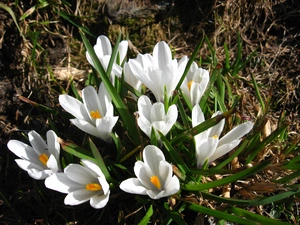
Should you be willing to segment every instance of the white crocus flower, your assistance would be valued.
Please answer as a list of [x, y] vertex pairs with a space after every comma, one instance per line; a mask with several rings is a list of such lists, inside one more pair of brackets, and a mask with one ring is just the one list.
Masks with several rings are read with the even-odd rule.
[[[222, 119], [218, 124], [199, 134], [194, 136], [196, 152], [197, 165], [200, 169], [207, 159], [208, 163], [209, 163], [224, 155], [233, 149], [241, 142], [241, 138], [248, 133], [253, 127], [253, 123], [249, 121], [244, 123], [237, 126], [221, 138], [220, 137], [225, 123], [225, 119]], [[194, 127], [201, 123], [205, 121], [203, 113], [199, 105], [195, 105], [192, 111], [192, 126]], [[212, 115], [213, 118], [217, 115], [221, 114], [221, 112], [217, 112]]]
[[[151, 137], [151, 133], [152, 127], [156, 132], [159, 131], [164, 135], [165, 135], [169, 132], [176, 121], [178, 116], [178, 112], [177, 108], [174, 104], [170, 106], [167, 112], [165, 112], [164, 104], [160, 102], [155, 102], [157, 103], [152, 104], [150, 100], [147, 96], [143, 95], [138, 100], [138, 111], [139, 117], [137, 121], [138, 125], [143, 132], [150, 138]], [[157, 135], [156, 133], [157, 137], [159, 137], [158, 133]]]
[[118, 120], [118, 116], [113, 116], [114, 110], [113, 104], [111, 103], [111, 99], [102, 82], [101, 84], [98, 93], [96, 91], [92, 86], [85, 87], [82, 91], [82, 95], [83, 103], [76, 99], [66, 94], [59, 95], [59, 102], [62, 107], [76, 118], [70, 120], [73, 124], [83, 131], [87, 133], [97, 137], [107, 142], [111, 140], [109, 132], [110, 133]]
[[202, 96], [205, 91], [209, 81], [209, 73], [206, 69], [199, 68], [195, 62], [193, 62], [181, 86], [181, 91], [182, 89], [183, 93], [188, 99], [192, 105], [193, 106], [199, 104], [200, 101]]
[[183, 73], [188, 60], [187, 57], [183, 57], [178, 63], [176, 59], [172, 60], [172, 54], [170, 49], [168, 45], [164, 42], [158, 42], [155, 46], [153, 52], [153, 56], [149, 55], [151, 54], [140, 55], [135, 59], [128, 62], [130, 68], [132, 72], [153, 94], [158, 102], [163, 102], [165, 94], [164, 93], [166, 90], [166, 95], [169, 99], [173, 93]]
[[161, 150], [155, 146], [149, 145], [144, 149], [143, 154], [143, 158], [144, 162], [140, 161], [136, 161], [134, 168], [134, 172], [137, 178], [130, 178], [124, 181], [120, 185], [120, 189], [126, 192], [134, 194], [147, 195], [153, 199], [161, 199], [159, 198], [170, 196], [176, 193], [180, 190], [180, 184], [178, 179], [174, 174], [172, 177], [172, 165], [166, 161], [164, 156]]
[[64, 173], [56, 173], [49, 177], [45, 181], [45, 186], [50, 189], [55, 190], [62, 193], [66, 193], [67, 195], [64, 200], [65, 205], [78, 205], [88, 201], [90, 201], [90, 205], [95, 208], [103, 208], [107, 203], [109, 199], [110, 192], [108, 183], [106, 180], [104, 175], [99, 167], [94, 163], [88, 160], [81, 159], [83, 166], [76, 164], [70, 164], [64, 169]]
[[57, 136], [54, 131], [50, 130], [46, 133], [47, 140], [47, 144], [43, 139], [37, 132], [33, 130], [28, 133], [29, 143], [30, 141], [31, 146], [17, 140], [10, 140], [7, 145], [9, 150], [13, 152], [17, 156], [22, 159], [17, 159], [15, 160], [19, 167], [24, 170], [28, 172], [31, 177], [38, 180], [42, 180], [46, 178], [52, 174], [60, 171], [61, 169], [59, 161], [60, 146], [57, 140]]
[[[112, 52], [112, 48], [110, 40], [109, 40], [106, 36], [102, 35], [97, 38], [96, 45], [94, 46], [94, 50], [97, 56], [105, 71], [107, 70], [108, 66], [111, 56]], [[119, 61], [120, 65], [116, 64], [116, 59], [114, 60], [114, 64], [112, 68], [111, 78], [113, 85], [114, 83], [114, 76], [117, 75], [115, 76], [121, 77], [122, 71], [122, 67], [120, 66], [124, 60], [126, 56], [128, 48], [128, 41], [124, 40], [120, 42], [118, 46], [117, 57], [119, 57]], [[86, 53], [86, 57], [89, 63], [94, 67], [95, 67], [90, 55], [87, 51]]]

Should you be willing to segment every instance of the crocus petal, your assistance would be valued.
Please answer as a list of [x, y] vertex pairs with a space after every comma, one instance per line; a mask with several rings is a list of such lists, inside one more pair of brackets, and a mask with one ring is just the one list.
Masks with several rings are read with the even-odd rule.
[[17, 140], [10, 140], [7, 145], [8, 149], [12, 152], [17, 156], [20, 158], [27, 160], [31, 160], [32, 159], [37, 158], [38, 155], [37, 154], [33, 149], [32, 147], [24, 143]]
[[234, 128], [221, 138], [219, 142], [219, 146], [224, 145], [222, 144], [228, 143], [234, 140], [238, 140], [239, 139], [248, 133], [253, 127], [253, 123], [250, 121], [247, 122], [239, 125]]
[[159, 68], [163, 68], [166, 65], [171, 61], [172, 61], [172, 54], [169, 46], [163, 41], [161, 41], [156, 44], [153, 51], [153, 58], [156, 59], [157, 59], [157, 65]]
[[83, 185], [73, 181], [69, 179], [65, 173], [56, 173], [45, 179], [45, 186], [50, 189], [63, 193], [68, 193], [75, 190], [84, 188], [83, 187]]
[[138, 102], [138, 108], [140, 117], [143, 117], [150, 121], [151, 115], [151, 109], [152, 105], [150, 100], [148, 96], [142, 95], [143, 96], [139, 97]]
[[[209, 137], [212, 137], [216, 135], [216, 136], [220, 137], [221, 134], [223, 130], [225, 123], [225, 119], [222, 119], [219, 123], [209, 129]], [[218, 115], [223, 114], [219, 111], [218, 111], [212, 115], [212, 118]]]
[[109, 199], [109, 193], [106, 195], [97, 195], [93, 196], [90, 200], [90, 204], [92, 207], [97, 209], [105, 207]]
[[89, 183], [92, 183], [97, 182], [97, 174], [93, 171], [78, 164], [69, 164], [65, 169], [64, 171], [68, 178], [75, 182], [85, 185]]
[[84, 119], [90, 121], [89, 116], [87, 113], [83, 103], [76, 99], [66, 94], [61, 94], [63, 95], [59, 95], [59, 102], [62, 107], [63, 108], [69, 113], [73, 115], [75, 117], [79, 119]]
[[218, 143], [218, 138], [214, 138], [208, 138], [206, 142], [203, 142], [199, 147], [196, 140], [196, 153], [197, 163], [198, 167], [201, 167], [205, 162], [215, 151], [217, 147]]
[[96, 129], [97, 127], [99, 137], [105, 141], [109, 141], [110, 140], [110, 136], [109, 133], [112, 132], [113, 127], [114, 127], [117, 122], [118, 118], [118, 116], [114, 117], [105, 117], [96, 120]]
[[171, 181], [172, 175], [172, 168], [171, 164], [167, 163], [169, 162], [164, 161], [160, 161], [158, 166], [159, 168], [159, 174], [160, 180], [164, 183], [164, 187], [162, 188], [166, 189], [166, 187], [169, 183]]
[[112, 49], [110, 41], [105, 35], [101, 35], [97, 38], [96, 45], [95, 44], [94, 49], [98, 57], [99, 58], [105, 55], [111, 55], [112, 53]]
[[42, 163], [37, 161], [38, 162], [33, 162], [31, 159], [31, 161], [20, 159], [15, 159], [15, 161], [20, 168], [26, 171], [30, 170], [28, 169], [32, 169], [34, 168], [38, 170], [38, 171], [45, 170], [46, 168]]
[[240, 142], [242, 140], [234, 140], [229, 143], [224, 144], [217, 148], [215, 152], [209, 157], [209, 162], [211, 162], [226, 154], [236, 147]]
[[88, 201], [96, 194], [92, 191], [90, 191], [83, 189], [79, 189], [81, 190], [77, 190], [70, 193], [65, 197], [64, 202], [67, 205], [78, 205]]
[[57, 172], [60, 170], [60, 167], [57, 160], [54, 156], [55, 155], [50, 155], [50, 156], [47, 162], [47, 167], [52, 170], [52, 171], [56, 173]]
[[171, 179], [168, 184], [165, 188], [166, 188], [166, 193], [167, 191], [168, 196], [175, 194], [180, 190], [180, 183], [178, 178], [174, 175]]
[[43, 139], [38, 133], [34, 131], [30, 131], [28, 134], [28, 136], [30, 143], [34, 150], [37, 154], [38, 155], [40, 155], [46, 152], [44, 151], [49, 149], [47, 145]]
[[139, 180], [143, 185], [146, 189], [155, 189], [154, 185], [151, 183], [150, 178], [152, 176], [156, 173], [150, 169], [145, 163], [138, 161], [135, 163], [134, 170], [134, 171], [136, 175]]
[[93, 174], [93, 175], [101, 177], [104, 177], [104, 175], [100, 168], [93, 162], [89, 160], [83, 159], [82, 158], [81, 162], [84, 166], [85, 167], [96, 173], [97, 174]]
[[85, 132], [86, 133], [93, 135], [93, 136], [101, 138], [100, 134], [98, 132], [97, 128], [85, 120], [77, 119], [70, 119], [71, 123], [73, 124], [81, 130]]
[[151, 137], [151, 127], [152, 129], [150, 122], [144, 117], [140, 116], [137, 120], [137, 123], [140, 129], [149, 137]]
[[43, 180], [52, 175], [53, 173], [53, 171], [49, 170], [38, 170], [34, 168], [30, 169], [28, 171], [29, 176], [33, 178], [34, 179], [39, 180]]
[[53, 155], [57, 161], [59, 159], [60, 151], [60, 146], [57, 140], [58, 139], [56, 133], [54, 131], [50, 130], [49, 130], [46, 135], [47, 137], [47, 142], [49, 153]]
[[120, 64], [122, 64], [126, 56], [128, 48], [128, 41], [124, 40], [120, 42], [118, 48], [119, 55], [120, 59]]
[[165, 159], [164, 155], [161, 150], [157, 147], [153, 145], [150, 145], [146, 146], [143, 152], [143, 158], [144, 162], [150, 169], [155, 175], [158, 175], [159, 173], [158, 163], [163, 160], [164, 162], [165, 160]]
[[120, 189], [128, 193], [135, 194], [145, 195], [147, 194], [147, 190], [139, 180], [140, 179], [134, 178], [130, 178], [128, 179], [123, 181], [120, 185]]
[[204, 115], [199, 105], [195, 105], [192, 110], [192, 126], [194, 127], [201, 123], [205, 121]]
[[83, 102], [87, 112], [89, 113], [89, 117], [91, 121], [92, 121], [96, 120], [92, 118], [90, 114], [91, 111], [98, 111], [102, 117], [104, 116], [104, 112], [101, 110], [100, 112], [101, 107], [101, 103], [100, 102], [96, 91], [94, 87], [90, 86], [86, 86], [82, 91], [82, 96]]
[[150, 113], [150, 121], [160, 121], [164, 120], [165, 115], [165, 111], [163, 103], [159, 102], [155, 103], [154, 103], [151, 108]]

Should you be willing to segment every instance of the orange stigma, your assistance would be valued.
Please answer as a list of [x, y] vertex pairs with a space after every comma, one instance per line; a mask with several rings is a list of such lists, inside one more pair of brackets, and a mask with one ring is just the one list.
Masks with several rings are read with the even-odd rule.
[[46, 166], [47, 166], [47, 162], [49, 158], [44, 152], [43, 154], [39, 155], [39, 160]]
[[157, 176], [153, 175], [155, 176], [151, 176], [150, 179], [151, 183], [158, 189], [161, 189], [161, 184]]
[[100, 184], [96, 183], [88, 183], [90, 184], [86, 184], [85, 188], [87, 189], [85, 190], [96, 191], [102, 190], [102, 186]]
[[102, 118], [98, 110], [94, 111], [92, 111], [90, 112], [90, 116], [95, 119], [99, 119]]

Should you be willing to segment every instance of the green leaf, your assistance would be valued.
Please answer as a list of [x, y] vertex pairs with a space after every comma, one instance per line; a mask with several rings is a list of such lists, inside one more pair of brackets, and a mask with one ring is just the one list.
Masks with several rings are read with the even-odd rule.
[[208, 215], [221, 219], [243, 225], [257, 225], [257, 223], [253, 222], [238, 216], [232, 215], [228, 213], [222, 212], [217, 210], [204, 207], [200, 205], [192, 204], [188, 207], [188, 208], [196, 212], [203, 213], [204, 215]]
[[191, 128], [174, 138], [171, 142], [173, 145], [178, 144], [191, 139], [196, 135], [204, 131], [217, 124], [223, 119], [228, 117], [234, 113], [235, 111], [235, 109], [230, 109], [228, 111], [209, 119], [208, 119], [202, 123], [201, 123], [195, 127]]
[[81, 159], [86, 159], [94, 161], [96, 160], [93, 157], [92, 153], [86, 150], [71, 142], [67, 142], [62, 140], [63, 139], [59, 139], [59, 142], [63, 150]]
[[161, 139], [164, 145], [169, 153], [170, 157], [171, 157], [174, 164], [176, 164], [183, 174], [190, 170], [189, 169], [187, 165], [184, 162], [178, 153], [178, 151], [176, 151], [168, 140], [163, 134], [158, 131], [161, 137]]
[[237, 181], [239, 179], [243, 179], [257, 173], [262, 170], [268, 165], [271, 163], [271, 160], [267, 160], [263, 162], [262, 163], [252, 167], [244, 170], [238, 173], [224, 178], [219, 180], [213, 181], [208, 183], [190, 184], [184, 184], [182, 187], [183, 190], [194, 191], [208, 190], [208, 189], [220, 186]]
[[262, 216], [246, 210], [234, 207], [229, 207], [228, 210], [229, 211], [232, 213], [233, 213], [238, 216], [243, 217], [247, 219], [257, 223], [260, 224], [277, 225], [287, 225], [291, 223], [286, 223], [279, 220], [275, 220], [267, 217], [266, 216]]
[[300, 189], [299, 188], [297, 189], [283, 192], [270, 197], [258, 197], [258, 199], [248, 200], [243, 200], [231, 198], [226, 198], [218, 196], [206, 192], [202, 192], [201, 190], [201, 193], [204, 198], [213, 200], [220, 203], [226, 203], [230, 205], [245, 206], [254, 206], [265, 205], [284, 200], [284, 201], [288, 199], [290, 197], [299, 193], [300, 193]]
[[137, 127], [133, 117], [129, 112], [126, 106], [119, 95], [114, 87], [111, 82], [108, 75], [103, 68], [100, 62], [88, 40], [82, 31], [80, 31], [81, 36], [86, 48], [90, 55], [96, 70], [105, 86], [112, 99], [113, 102], [121, 117], [126, 129], [130, 135], [130, 136], [138, 146], [139, 142], [140, 143], [139, 135]]
[[89, 137], [89, 146], [94, 156], [94, 162], [96, 163], [103, 173], [108, 182], [114, 182], [116, 183], [111, 177], [107, 168], [101, 155], [99, 151], [95, 145]]
[[139, 221], [138, 225], [143, 225], [148, 224], [148, 223], [150, 220], [153, 214], [153, 207], [151, 204], [147, 212], [140, 222]]

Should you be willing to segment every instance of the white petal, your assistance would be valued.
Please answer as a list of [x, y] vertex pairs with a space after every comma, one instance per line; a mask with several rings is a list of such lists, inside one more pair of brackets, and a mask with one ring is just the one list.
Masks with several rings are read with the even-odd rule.
[[253, 127], [253, 123], [249, 121], [248, 122], [241, 124], [237, 126], [220, 139], [219, 143], [219, 147], [220, 146], [224, 144], [228, 143], [234, 140], [238, 140], [239, 139], [248, 133]]
[[96, 176], [103, 177], [104, 177], [104, 175], [101, 170], [95, 163], [91, 161], [86, 159], [82, 159], [81, 161], [83, 165], [87, 168], [88, 168], [93, 171], [98, 175]]
[[97, 209], [105, 207], [109, 199], [109, 193], [110, 195], [109, 191], [107, 195], [97, 195], [93, 196], [90, 200], [90, 204], [92, 207]]
[[158, 67], [162, 69], [165, 65], [169, 64], [170, 61], [172, 61], [172, 54], [169, 46], [163, 41], [161, 41], [156, 44], [153, 51], [153, 58], [156, 60]]
[[29, 169], [28, 172], [29, 176], [30, 176], [34, 179], [39, 180], [43, 180], [52, 175], [53, 173], [53, 171], [49, 170], [40, 170], [42, 171], [34, 169]]
[[171, 179], [167, 186], [166, 187], [166, 193], [167, 195], [164, 196], [169, 196], [174, 194], [178, 192], [180, 189], [180, 183], [178, 178], [174, 175]]
[[157, 200], [155, 199], [159, 199], [163, 197], [164, 197], [165, 190], [160, 191], [156, 189], [152, 189], [154, 190], [147, 190], [147, 195], [151, 198]]
[[198, 146], [196, 142], [196, 150], [197, 166], [200, 167], [204, 164], [207, 159], [213, 155], [217, 147], [218, 143], [218, 138], [208, 138], [206, 142], [203, 142], [200, 146], [199, 144]]
[[135, 174], [139, 180], [146, 189], [156, 189], [152, 183], [151, 182], [150, 177], [154, 175], [154, 172], [150, 170], [150, 168], [144, 163], [140, 161], [138, 161], [135, 163], [134, 170]]
[[211, 162], [226, 154], [233, 149], [239, 144], [241, 140], [233, 140], [232, 142], [224, 144], [217, 148], [213, 155], [212, 154], [209, 158], [209, 162]]
[[48, 147], [46, 143], [42, 137], [36, 132], [33, 130], [28, 133], [28, 138], [30, 142], [31, 145], [37, 154], [40, 155], [46, 153], [46, 150], [48, 150]]
[[88, 201], [94, 196], [98, 193], [97, 192], [91, 191], [89, 191], [85, 189], [79, 189], [81, 190], [77, 190], [70, 193], [65, 197], [64, 202], [67, 205], [78, 205]]
[[110, 41], [106, 36], [102, 35], [97, 38], [96, 46], [95, 44], [94, 49], [98, 57], [99, 58], [105, 55], [111, 55], [112, 53], [112, 49]]
[[143, 96], [139, 97], [138, 102], [138, 112], [140, 117], [145, 117], [150, 123], [151, 119], [151, 110], [152, 104], [150, 100], [146, 95], [141, 95]]
[[106, 112], [103, 112], [101, 106], [100, 99], [99, 101], [98, 95], [94, 87], [90, 86], [86, 86], [82, 91], [82, 96], [83, 102], [85, 106], [86, 110], [89, 114], [89, 117], [91, 121], [92, 121], [96, 120], [90, 116], [91, 111], [98, 111], [100, 114], [102, 118]]
[[67, 112], [71, 114], [75, 117], [79, 119], [82, 119], [89, 120], [89, 117], [86, 111], [83, 103], [76, 99], [66, 94], [61, 94], [63, 95], [59, 95], [59, 102], [63, 109], [67, 111]]
[[205, 121], [204, 115], [199, 105], [195, 105], [193, 108], [192, 113], [192, 126], [194, 127]]
[[120, 59], [120, 64], [122, 64], [126, 56], [128, 48], [128, 41], [124, 40], [120, 42], [118, 48]]
[[98, 177], [96, 173], [88, 168], [82, 166], [78, 164], [69, 164], [65, 169], [64, 171], [68, 178], [75, 182], [85, 185], [89, 183], [97, 183], [98, 181], [97, 177]]
[[109, 134], [110, 133], [111, 133], [113, 128], [117, 122], [118, 118], [118, 116], [114, 117], [106, 117], [99, 119], [96, 120], [96, 127], [98, 131], [98, 137], [99, 137], [103, 140], [109, 142], [111, 138]]
[[8, 149], [12, 152], [17, 156], [20, 158], [25, 159], [31, 161], [32, 159], [36, 159], [37, 161], [38, 156], [36, 152], [34, 151], [32, 147], [24, 143], [17, 140], [10, 140], [7, 145]]
[[85, 120], [77, 119], [70, 119], [71, 122], [77, 127], [86, 133], [90, 134], [96, 137], [101, 137], [96, 127]]
[[35, 169], [41, 171], [47, 169], [49, 169], [40, 162], [36, 162], [30, 161], [19, 159], [15, 159], [15, 161], [20, 168], [26, 171], [28, 171], [30, 169]]
[[145, 195], [147, 194], [147, 190], [140, 181], [136, 178], [131, 178], [126, 180], [120, 183], [120, 189], [128, 193], [136, 194]]
[[171, 164], [166, 161], [160, 161], [159, 166], [158, 164], [159, 168], [159, 174], [160, 182], [161, 180], [163, 187], [162, 185], [162, 189], [166, 189], [166, 187], [169, 183], [172, 177], [172, 168]]
[[49, 130], [46, 135], [47, 137], [47, 142], [49, 153], [53, 155], [57, 160], [59, 159], [60, 151], [60, 146], [57, 139], [58, 139], [56, 133], [54, 131], [50, 130]]
[[164, 121], [165, 115], [165, 111], [163, 103], [159, 102], [155, 103], [154, 103], [151, 108], [150, 115], [151, 116], [150, 119], [151, 122], [158, 121]]
[[146, 146], [143, 152], [143, 158], [144, 162], [150, 169], [153, 173], [154, 175], [158, 175], [159, 174], [159, 170], [158, 166], [160, 161], [165, 161], [165, 159], [164, 155], [161, 150], [157, 147], [153, 145], [149, 145], [147, 146]]
[[[209, 129], [209, 137], [212, 137], [216, 135], [216, 136], [220, 137], [221, 134], [223, 130], [225, 123], [225, 119], [222, 119], [219, 123]], [[223, 114], [219, 111], [218, 111], [212, 115], [212, 118], [216, 116], [217, 115]]]
[[150, 138], [151, 136], [151, 125], [149, 121], [144, 117], [140, 116], [137, 120], [137, 123], [140, 129]]
[[54, 156], [55, 155], [50, 155], [50, 156], [47, 162], [47, 167], [53, 171], [54, 173], [55, 171], [55, 173], [60, 171], [60, 166], [57, 160]]
[[50, 189], [63, 193], [69, 193], [72, 191], [84, 188], [84, 186], [83, 185], [73, 181], [69, 179], [65, 173], [56, 173], [45, 179], [45, 186]]

